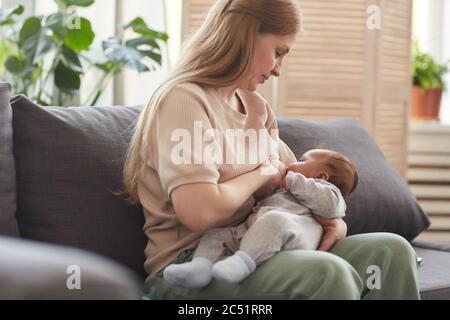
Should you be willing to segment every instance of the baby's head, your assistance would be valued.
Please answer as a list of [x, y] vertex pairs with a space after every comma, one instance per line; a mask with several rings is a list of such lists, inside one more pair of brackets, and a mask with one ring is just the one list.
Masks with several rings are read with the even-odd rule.
[[317, 149], [312, 149], [302, 155], [298, 162], [291, 163], [288, 167], [287, 170], [303, 174], [306, 178], [313, 178], [325, 180], [333, 184], [339, 188], [344, 198], [347, 198], [350, 193], [355, 189], [358, 183], [358, 176], [356, 168], [352, 161], [345, 156], [337, 152], [331, 150]]

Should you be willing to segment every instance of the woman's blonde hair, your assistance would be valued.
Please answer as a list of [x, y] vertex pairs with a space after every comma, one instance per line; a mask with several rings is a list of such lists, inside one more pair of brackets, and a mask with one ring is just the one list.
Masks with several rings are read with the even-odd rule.
[[258, 33], [264, 33], [284, 36], [298, 33], [301, 28], [301, 14], [295, 0], [218, 0], [211, 8], [203, 24], [183, 46], [183, 50], [177, 63], [166, 79], [156, 90], [139, 116], [128, 150], [123, 173], [123, 183], [126, 191], [115, 195], [122, 195], [131, 203], [135, 204], [139, 203], [137, 189], [148, 155], [148, 138], [153, 117], [162, 101], [176, 85], [187, 82], [191, 82], [200, 85], [219, 87], [233, 86], [249, 69], [254, 51], [255, 40]]

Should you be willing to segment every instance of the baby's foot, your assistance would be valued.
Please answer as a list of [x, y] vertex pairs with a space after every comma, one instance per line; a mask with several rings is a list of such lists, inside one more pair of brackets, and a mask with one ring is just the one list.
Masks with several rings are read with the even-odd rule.
[[212, 271], [213, 277], [220, 280], [231, 283], [239, 283], [248, 276], [255, 271], [256, 265], [254, 261], [248, 254], [243, 251], [237, 251], [234, 255], [225, 259], [214, 264]]
[[185, 287], [190, 288], [200, 288], [204, 287], [210, 283], [212, 279], [212, 273], [211, 273], [213, 262], [205, 258], [199, 257], [200, 258], [195, 258], [190, 262], [179, 264], [174, 264], [170, 265], [165, 269], [163, 273], [164, 279], [173, 285]]

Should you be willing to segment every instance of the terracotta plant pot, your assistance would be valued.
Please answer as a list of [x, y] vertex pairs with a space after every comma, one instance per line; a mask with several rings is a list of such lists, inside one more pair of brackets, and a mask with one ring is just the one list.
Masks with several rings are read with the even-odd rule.
[[426, 91], [418, 86], [413, 86], [411, 93], [411, 115], [413, 119], [420, 120], [434, 120], [439, 121], [439, 115], [441, 99], [443, 90], [441, 89], [432, 88]]

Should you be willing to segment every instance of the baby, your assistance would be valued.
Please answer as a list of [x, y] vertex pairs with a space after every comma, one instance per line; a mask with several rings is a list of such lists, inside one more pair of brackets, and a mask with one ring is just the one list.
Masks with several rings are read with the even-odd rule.
[[345, 156], [334, 151], [319, 149], [314, 149], [305, 153], [299, 161], [289, 165], [287, 173], [282, 182], [282, 188], [277, 189], [273, 194], [258, 203], [253, 212], [244, 223], [232, 228], [218, 228], [207, 231], [202, 237], [191, 261], [186, 263], [169, 265], [164, 271], [164, 279], [174, 285], [192, 288], [200, 288], [209, 284], [213, 278], [232, 283], [240, 282], [254, 272], [257, 266], [261, 264], [280, 251], [301, 249], [306, 250], [314, 250], [318, 247], [323, 231], [322, 227], [312, 216], [312, 212], [328, 219], [344, 217], [346, 208], [345, 198], [356, 188], [358, 181], [358, 175], [354, 164]]

